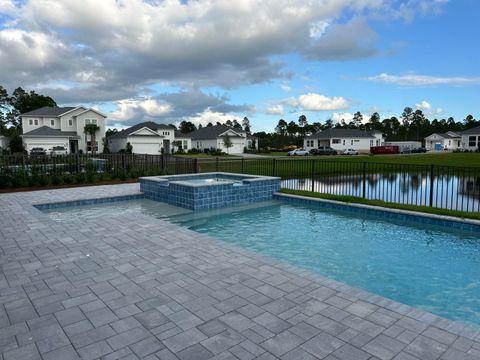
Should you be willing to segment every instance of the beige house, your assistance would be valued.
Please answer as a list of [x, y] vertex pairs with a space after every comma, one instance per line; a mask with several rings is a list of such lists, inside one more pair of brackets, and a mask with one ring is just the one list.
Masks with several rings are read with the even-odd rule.
[[21, 117], [23, 132], [22, 136], [25, 148], [28, 151], [35, 147], [40, 147], [47, 151], [51, 149], [55, 146], [62, 146], [66, 148], [69, 153], [88, 152], [92, 151], [92, 143], [89, 135], [85, 134], [84, 130], [85, 124], [96, 124], [100, 128], [95, 137], [96, 143], [96, 151], [102, 151], [101, 146], [102, 140], [105, 136], [105, 123], [106, 115], [93, 109], [80, 106], [78, 107], [44, 107], [22, 114]]

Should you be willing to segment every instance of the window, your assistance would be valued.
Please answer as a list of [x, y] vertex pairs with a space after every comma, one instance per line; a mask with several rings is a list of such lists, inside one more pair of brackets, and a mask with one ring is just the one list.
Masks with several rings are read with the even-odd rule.
[[29, 125], [32, 126], [33, 124], [33, 119], [29, 119]]
[[188, 149], [188, 142], [189, 141], [185, 140], [183, 142], [183, 149], [186, 150]]
[[476, 136], [469, 136], [469, 147], [475, 147], [476, 145]]
[[97, 124], [97, 120], [95, 119], [85, 119], [85, 125], [90, 124]]
[[332, 144], [340, 144], [341, 143], [341, 139], [332, 139]]
[[84, 120], [85, 124], [85, 125], [90, 124], [90, 119], [86, 119]]
[[351, 140], [351, 145], [355, 144], [354, 143], [354, 140]]
[[359, 142], [361, 141], [357, 139], [355, 140], [353, 141], [355, 142]]
[[68, 125], [71, 126], [73, 126], [73, 119], [69, 119], [68, 121]]
[[345, 140], [343, 140], [343, 145], [345, 145]]
[[55, 126], [55, 121], [56, 120], [52, 119], [50, 121], [51, 126]]
[[170, 132], [168, 132], [164, 131], [163, 134], [165, 136], [169, 136], [170, 134]]
[[[87, 152], [91, 152], [92, 150], [92, 143], [91, 141], [87, 141]], [[95, 145], [95, 152], [98, 152], [98, 143], [96, 140]]]
[[34, 119], [34, 125], [37, 126], [38, 126], [38, 119]]
[[370, 140], [370, 146], [373, 146], [374, 144], [374, 140]]

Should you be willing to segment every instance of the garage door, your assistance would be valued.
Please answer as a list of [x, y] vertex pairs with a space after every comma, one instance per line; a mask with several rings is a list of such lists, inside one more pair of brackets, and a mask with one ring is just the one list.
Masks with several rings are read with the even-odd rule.
[[228, 152], [231, 154], [236, 154], [243, 153], [244, 147], [243, 148], [243, 143], [238, 143], [232, 142], [232, 144], [233, 146], [228, 149]]
[[133, 150], [132, 148], [133, 153], [142, 154], [160, 154], [160, 144], [156, 143], [131, 143]]

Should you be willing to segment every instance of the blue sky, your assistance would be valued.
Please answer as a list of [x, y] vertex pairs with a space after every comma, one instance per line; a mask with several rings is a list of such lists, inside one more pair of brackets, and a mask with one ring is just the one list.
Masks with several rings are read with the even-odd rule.
[[172, 1], [149, 3], [138, 0], [110, 1], [38, 0], [24, 1], [2, 0], [0, 4], [0, 64], [0, 84], [11, 91], [18, 86], [52, 96], [59, 105], [89, 105], [108, 113], [108, 125], [120, 128], [149, 120], [165, 123], [178, 123], [184, 119], [197, 124], [249, 117], [254, 131], [272, 131], [280, 118], [296, 121], [304, 113], [310, 122], [349, 119], [355, 111], [361, 111], [367, 119], [375, 110], [383, 117], [399, 116], [405, 106], [421, 109], [431, 119], [452, 117], [459, 121], [469, 114], [480, 118], [480, 71], [478, 67], [480, 28], [476, 23], [480, 2], [473, 0], [321, 0], [314, 2], [275, 0], [203, 1]]

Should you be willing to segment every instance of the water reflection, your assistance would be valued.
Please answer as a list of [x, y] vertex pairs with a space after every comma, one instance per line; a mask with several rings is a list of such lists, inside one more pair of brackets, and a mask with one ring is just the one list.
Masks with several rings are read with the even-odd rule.
[[[311, 178], [299, 179], [287, 179], [282, 181], [282, 187], [297, 190], [302, 190], [339, 195], [348, 195], [362, 197], [364, 191], [366, 199], [374, 199], [397, 203], [419, 205], [430, 205], [431, 182], [430, 175], [426, 173], [389, 173], [387, 174], [368, 174], [365, 178], [365, 190], [362, 175], [320, 176], [315, 177], [313, 183]], [[467, 211], [480, 211], [480, 176], [467, 176], [461, 177], [449, 175], [436, 175], [433, 179], [432, 203], [434, 207]]]

